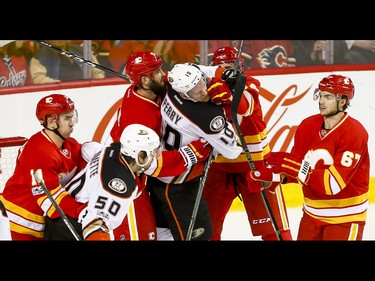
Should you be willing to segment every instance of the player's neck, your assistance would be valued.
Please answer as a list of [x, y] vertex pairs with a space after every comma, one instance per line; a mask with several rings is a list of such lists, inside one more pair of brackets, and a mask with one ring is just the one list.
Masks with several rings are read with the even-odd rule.
[[52, 131], [44, 129], [46, 130], [44, 130], [45, 132], [49, 137], [55, 145], [61, 149], [63, 144], [63, 140], [55, 133]]
[[138, 87], [140, 88], [137, 89], [137, 93], [146, 98], [150, 100], [155, 101], [157, 99], [157, 95], [150, 89], [146, 89]]
[[344, 116], [345, 114], [344, 112], [340, 112], [336, 114], [331, 116], [324, 116], [324, 120], [323, 127], [325, 129], [331, 129], [339, 123]]

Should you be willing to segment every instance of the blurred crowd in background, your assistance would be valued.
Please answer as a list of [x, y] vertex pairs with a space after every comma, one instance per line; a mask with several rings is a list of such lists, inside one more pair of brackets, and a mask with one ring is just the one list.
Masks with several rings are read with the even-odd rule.
[[[98, 79], [116, 76], [107, 71], [91, 67], [87, 63], [83, 63], [56, 50], [63, 50], [89, 61], [119, 73], [123, 73], [124, 63], [129, 55], [140, 50], [152, 51], [161, 57], [163, 61], [163, 70], [168, 71], [177, 63], [189, 62], [206, 65], [210, 62], [214, 51], [219, 47], [230, 46], [240, 47], [240, 40], [45, 40], [44, 42], [54, 47], [54, 49], [41, 44], [37, 41], [26, 40], [0, 41], [0, 87], [9, 87], [89, 79]], [[375, 40], [243, 40], [242, 53], [245, 69], [259, 69], [338, 64], [368, 64], [375, 63]]]

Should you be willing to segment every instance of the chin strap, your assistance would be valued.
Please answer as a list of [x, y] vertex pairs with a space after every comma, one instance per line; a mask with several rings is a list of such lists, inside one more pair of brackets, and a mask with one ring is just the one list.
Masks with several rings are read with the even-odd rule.
[[65, 141], [66, 140], [61, 134], [58, 130], [58, 128], [54, 129], [53, 130], [48, 128], [49, 127], [44, 127], [45, 129], [53, 132], [57, 135], [63, 140]]
[[337, 102], [337, 108], [336, 112], [325, 116], [327, 117], [331, 117], [336, 115], [341, 112], [345, 112], [346, 108], [343, 108], [343, 110], [340, 110], [339, 107], [339, 102]]

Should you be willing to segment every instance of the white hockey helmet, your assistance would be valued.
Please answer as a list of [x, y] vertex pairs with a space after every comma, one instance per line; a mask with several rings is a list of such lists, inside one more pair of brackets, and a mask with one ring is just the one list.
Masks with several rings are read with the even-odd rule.
[[168, 81], [171, 85], [174, 90], [185, 95], [191, 90], [205, 77], [199, 68], [190, 63], [186, 63], [184, 64], [175, 64], [168, 74]]
[[[142, 167], [147, 165], [151, 161], [153, 157], [157, 157], [158, 150], [160, 149], [160, 139], [158, 135], [155, 131], [150, 128], [140, 124], [131, 124], [126, 127], [123, 131], [120, 138], [121, 146], [121, 153], [127, 156], [134, 158], [138, 165]], [[149, 157], [149, 161], [145, 164], [139, 164], [138, 159], [138, 155], [140, 151], [145, 151], [148, 157]]]

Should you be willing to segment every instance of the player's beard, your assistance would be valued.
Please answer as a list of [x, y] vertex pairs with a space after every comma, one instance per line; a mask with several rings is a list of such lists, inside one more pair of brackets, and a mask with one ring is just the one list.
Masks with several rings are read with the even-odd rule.
[[331, 117], [336, 115], [341, 112], [344, 112], [340, 110], [339, 109], [337, 104], [336, 109], [332, 110], [326, 112], [325, 114], [321, 113], [324, 117]]
[[153, 79], [152, 80], [152, 84], [151, 82], [150, 88], [156, 96], [164, 97], [166, 93], [166, 87], [165, 85], [158, 82]]

